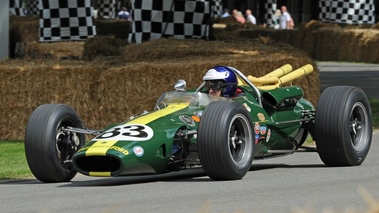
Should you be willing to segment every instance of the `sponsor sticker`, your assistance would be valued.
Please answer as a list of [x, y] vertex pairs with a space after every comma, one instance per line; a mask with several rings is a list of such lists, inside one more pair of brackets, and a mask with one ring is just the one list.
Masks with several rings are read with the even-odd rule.
[[261, 126], [260, 129], [260, 134], [262, 134], [262, 135], [266, 134], [267, 130], [267, 127], [265, 126]]
[[259, 141], [260, 137], [257, 133], [255, 136], [255, 143], [256, 145]]
[[255, 124], [254, 131], [255, 129], [255, 134], [257, 134], [257, 136], [260, 132], [260, 125], [257, 121]]
[[251, 108], [245, 103], [243, 104], [244, 106], [248, 111], [249, 113], [251, 110]]
[[195, 124], [194, 120], [190, 117], [186, 115], [182, 115], [178, 117], [180, 118], [179, 119], [186, 124], [188, 124], [190, 126], [195, 126]]
[[257, 116], [260, 121], [264, 121], [265, 119], [265, 117], [263, 113], [258, 113]]
[[266, 141], [267, 143], [270, 139], [271, 135], [271, 131], [269, 128], [267, 131]]
[[144, 153], [144, 149], [140, 146], [135, 146], [134, 148], [133, 146], [133, 151], [136, 156], [139, 157], [143, 156]]
[[130, 154], [129, 153], [128, 150], [125, 149], [121, 147], [117, 146], [112, 146], [108, 149], [110, 150], [114, 150], [122, 153], [126, 155]]

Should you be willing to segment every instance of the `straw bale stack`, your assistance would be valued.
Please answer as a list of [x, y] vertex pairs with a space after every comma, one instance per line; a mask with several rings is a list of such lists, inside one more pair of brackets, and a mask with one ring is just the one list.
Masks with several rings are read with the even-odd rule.
[[341, 25], [328, 23], [324, 23], [316, 21], [310, 21], [312, 22], [305, 23], [300, 26], [295, 44], [295, 46], [305, 51], [316, 60], [335, 61], [349, 61], [356, 62], [379, 63], [379, 38], [379, 30], [373, 24], [371, 28], [365, 25], [361, 26], [353, 25]]
[[24, 134], [27, 121], [31, 113], [37, 106], [47, 103], [63, 103], [74, 107], [85, 121], [97, 116], [97, 109], [92, 106], [97, 105], [98, 101], [97, 94], [92, 91], [96, 91], [98, 74], [96, 69], [87, 64], [70, 62], [69, 64], [39, 63], [31, 62], [27, 63], [23, 62], [19, 63], [14, 62], [12, 63], [2, 63], [0, 66], [0, 80], [1, 78], [0, 91], [1, 102], [0, 111], [0, 119], [2, 124], [0, 127], [0, 139], [22, 139]]
[[30, 60], [41, 59], [48, 60], [46, 59], [57, 60], [78, 60], [82, 59], [84, 50], [84, 46], [85, 42], [83, 41], [72, 41], [54, 42], [40, 43], [35, 41], [33, 42], [29, 42], [25, 43], [24, 48], [24, 59]]
[[[97, 57], [91, 61], [51, 59], [47, 60], [11, 60], [0, 62], [1, 95], [0, 116], [0, 122], [4, 124], [0, 129], [0, 139], [23, 139], [27, 120], [33, 110], [38, 106], [45, 103], [64, 103], [73, 107], [78, 113], [88, 127], [96, 129], [104, 127], [110, 123], [122, 122], [132, 115], [138, 115], [145, 110], [152, 111], [156, 100], [163, 93], [173, 89], [173, 85], [179, 78], [187, 81], [188, 88], [195, 88], [201, 84], [204, 73], [210, 68], [216, 65], [223, 65], [232, 66], [240, 70], [247, 75], [260, 76], [287, 63], [291, 64], [295, 69], [309, 63], [315, 65], [312, 59], [301, 51], [287, 44], [266, 44], [257, 39], [224, 42], [220, 41], [188, 40], [159, 39], [159, 40], [138, 44], [133, 44], [122, 47], [122, 52], [118, 55], [103, 57]], [[315, 73], [293, 83], [300, 86], [305, 90], [305, 96], [315, 104], [319, 96], [319, 86], [317, 68]]]
[[89, 128], [102, 128], [110, 123], [120, 122], [133, 115], [152, 110], [156, 100], [162, 93], [173, 89], [173, 84], [179, 79], [187, 80], [187, 88], [196, 88], [202, 81], [202, 77], [207, 70], [216, 65], [232, 66], [240, 70], [246, 75], [261, 76], [285, 64], [290, 64], [296, 69], [306, 64], [312, 64], [316, 70], [311, 74], [292, 83], [303, 88], [306, 98], [316, 105], [319, 95], [319, 85], [318, 70], [312, 58], [319, 60], [361, 61], [378, 63], [378, 29], [377, 25], [355, 27], [312, 21], [301, 25], [298, 30], [276, 30], [264, 29], [260, 26], [248, 27], [235, 23], [233, 19], [223, 19], [225, 27], [214, 29], [214, 40], [210, 41], [191, 39], [182, 40], [162, 39], [136, 44], [126, 44], [126, 40], [115, 34], [114, 30], [129, 23], [117, 21], [109, 22], [99, 20], [99, 35], [84, 42], [66, 42], [38, 43], [38, 18], [11, 17], [11, 29], [14, 40], [25, 44], [24, 60], [9, 60], [0, 62], [0, 122], [4, 125], [0, 126], [0, 139], [23, 139], [26, 123], [31, 112], [38, 106], [45, 103], [64, 103], [74, 107]]

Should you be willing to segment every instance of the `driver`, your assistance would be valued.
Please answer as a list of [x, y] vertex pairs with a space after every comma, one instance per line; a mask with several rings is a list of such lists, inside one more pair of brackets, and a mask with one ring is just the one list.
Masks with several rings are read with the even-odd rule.
[[206, 82], [205, 87], [206, 89], [208, 94], [216, 96], [228, 97], [232, 97], [236, 96], [237, 84], [238, 84], [236, 75], [235, 74], [231, 69], [225, 66], [215, 66], [207, 71], [203, 79]]

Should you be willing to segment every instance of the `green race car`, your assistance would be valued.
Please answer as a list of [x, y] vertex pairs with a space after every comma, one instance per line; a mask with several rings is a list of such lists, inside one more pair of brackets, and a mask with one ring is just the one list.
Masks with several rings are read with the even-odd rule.
[[[372, 115], [367, 97], [360, 88], [349, 86], [329, 87], [322, 93], [316, 109], [311, 103], [303, 97], [303, 90], [297, 86], [281, 86], [314, 71], [310, 64], [293, 71], [291, 65], [286, 65], [262, 77], [245, 76], [242, 72], [232, 67], [221, 67], [223, 71], [215, 75], [223, 74], [226, 69], [226, 74], [236, 76], [233, 95], [221, 97], [207, 94], [218, 85], [210, 85], [205, 81], [196, 89], [186, 91], [186, 84], [184, 80], [180, 80], [174, 85], [175, 91], [166, 92], [158, 99], [154, 111], [135, 116], [124, 122], [111, 125], [101, 130], [93, 130], [86, 128], [77, 113], [69, 106], [62, 104], [44, 104], [35, 109], [28, 122], [25, 137], [25, 150], [28, 164], [34, 176], [42, 182], [59, 182], [70, 181], [78, 172], [85, 175], [101, 177], [152, 174], [157, 174], [202, 167], [207, 175], [214, 180], [235, 180], [243, 178], [249, 170], [254, 159], [264, 158], [295, 153], [300, 151], [317, 152], [324, 163], [329, 166], [353, 166], [360, 165], [368, 154], [372, 137]], [[310, 134], [317, 146], [307, 147], [303, 146]], [[94, 136], [87, 143], [85, 135]], [[223, 93], [228, 93], [226, 88]]]

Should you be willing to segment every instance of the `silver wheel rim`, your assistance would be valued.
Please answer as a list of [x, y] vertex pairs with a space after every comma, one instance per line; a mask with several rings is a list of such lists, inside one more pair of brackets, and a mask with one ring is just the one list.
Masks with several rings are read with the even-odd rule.
[[350, 115], [350, 139], [353, 146], [355, 150], [360, 151], [366, 147], [368, 142], [369, 132], [369, 121], [367, 111], [364, 105], [360, 102], [353, 104], [353, 106]]
[[236, 166], [240, 167], [244, 167], [248, 163], [250, 158], [251, 158], [253, 145], [252, 140], [252, 130], [247, 118], [243, 114], [238, 114], [233, 117], [229, 126], [229, 132], [228, 136], [229, 140], [229, 153], [231, 158]]

